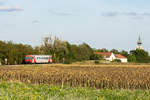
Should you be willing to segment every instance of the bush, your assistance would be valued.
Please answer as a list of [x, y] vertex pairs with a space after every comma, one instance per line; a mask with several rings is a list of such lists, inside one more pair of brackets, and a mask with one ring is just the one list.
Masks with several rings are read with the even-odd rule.
[[113, 60], [113, 62], [121, 62], [121, 60], [120, 59], [117, 59]]
[[139, 49], [135, 49], [137, 50], [132, 50], [131, 49], [130, 54], [135, 56], [137, 64], [138, 63], [149, 63], [149, 53], [147, 51]]
[[64, 62], [64, 64], [71, 64], [72, 62], [72, 60], [68, 59], [67, 58]]
[[103, 56], [101, 55], [96, 54], [92, 54], [90, 57], [90, 60], [99, 60], [103, 59]]
[[99, 64], [100, 63], [99, 60], [95, 60], [94, 62], [95, 64]]

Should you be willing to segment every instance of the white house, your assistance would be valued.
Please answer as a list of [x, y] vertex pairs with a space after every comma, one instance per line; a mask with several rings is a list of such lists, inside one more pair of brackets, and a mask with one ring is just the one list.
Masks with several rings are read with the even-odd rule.
[[103, 55], [104, 59], [110, 61], [114, 61], [112, 60], [118, 59], [122, 61], [120, 62], [126, 63], [127, 62], [127, 58], [123, 56], [120, 54], [115, 54], [111, 52], [95, 52], [95, 54], [99, 54]]
[[123, 56], [120, 54], [115, 54], [116, 59], [122, 60], [120, 61], [124, 63], [128, 62], [127, 58]]

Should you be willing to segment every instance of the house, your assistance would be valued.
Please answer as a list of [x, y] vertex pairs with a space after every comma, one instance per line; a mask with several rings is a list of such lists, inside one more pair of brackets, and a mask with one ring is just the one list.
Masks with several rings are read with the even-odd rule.
[[125, 57], [120, 54], [115, 54], [116, 59], [119, 59], [121, 62], [126, 63], [128, 61], [126, 57]]
[[103, 55], [104, 59], [110, 61], [114, 61], [112, 60], [119, 59], [121, 62], [126, 63], [127, 62], [127, 58], [123, 56], [120, 54], [115, 54], [111, 52], [95, 52], [95, 54], [98, 54]]
[[95, 52], [95, 54], [98, 54], [103, 55], [104, 59], [107, 60], [112, 61], [117, 58], [115, 56], [112, 52]]

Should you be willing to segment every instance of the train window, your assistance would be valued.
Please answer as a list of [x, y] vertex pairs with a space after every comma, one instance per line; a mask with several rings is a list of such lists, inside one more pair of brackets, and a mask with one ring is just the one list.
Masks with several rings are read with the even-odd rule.
[[25, 57], [25, 59], [31, 59], [32, 61], [33, 57]]
[[51, 57], [36, 57], [36, 59], [40, 59], [47, 60], [53, 58]]

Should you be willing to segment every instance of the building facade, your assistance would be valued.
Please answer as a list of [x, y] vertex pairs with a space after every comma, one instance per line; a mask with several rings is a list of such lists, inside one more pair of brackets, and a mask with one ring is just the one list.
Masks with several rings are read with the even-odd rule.
[[140, 35], [139, 38], [137, 42], [137, 48], [135, 49], [143, 49], [142, 45], [142, 41]]
[[123, 64], [124, 63], [128, 62], [128, 59], [120, 54], [115, 54], [111, 52], [95, 52], [95, 54], [99, 54], [103, 56], [105, 60], [112, 61], [116, 59], [120, 60]]

